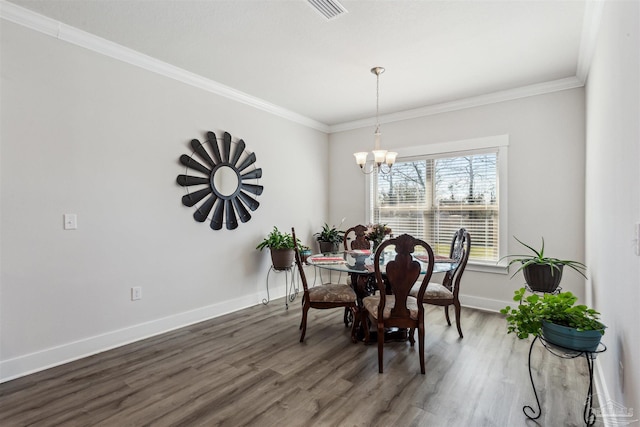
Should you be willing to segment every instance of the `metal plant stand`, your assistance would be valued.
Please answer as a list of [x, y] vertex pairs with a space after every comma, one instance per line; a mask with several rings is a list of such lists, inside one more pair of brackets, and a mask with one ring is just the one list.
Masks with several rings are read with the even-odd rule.
[[294, 301], [299, 292], [299, 282], [296, 281], [296, 278], [294, 266], [288, 267], [282, 270], [276, 269], [272, 266], [271, 266], [268, 272], [266, 282], [267, 298], [262, 300], [262, 304], [266, 305], [270, 302], [269, 285], [269, 278], [272, 271], [276, 273], [284, 272], [285, 276], [285, 304], [287, 310], [289, 307], [289, 303]]
[[558, 286], [553, 292], [548, 292], [538, 291], [531, 289], [529, 285], [525, 283], [523, 286], [524, 286], [527, 291], [533, 294], [543, 295], [546, 294], [556, 295], [562, 291], [562, 287]]
[[555, 356], [565, 359], [572, 359], [584, 356], [587, 363], [589, 374], [589, 384], [583, 412], [583, 420], [587, 426], [591, 426], [595, 424], [596, 416], [593, 412], [592, 404], [593, 390], [593, 368], [594, 360], [598, 354], [606, 351], [606, 346], [600, 342], [598, 349], [594, 351], [577, 350], [561, 347], [550, 343], [540, 336], [536, 336], [533, 340], [530, 347], [528, 361], [529, 374], [537, 406], [537, 411], [529, 405], [523, 406], [523, 412], [529, 419], [534, 420], [538, 419], [541, 415], [541, 411], [540, 402], [536, 390], [532, 373], [531, 364], [531, 357], [534, 344], [539, 340], [546, 349]]

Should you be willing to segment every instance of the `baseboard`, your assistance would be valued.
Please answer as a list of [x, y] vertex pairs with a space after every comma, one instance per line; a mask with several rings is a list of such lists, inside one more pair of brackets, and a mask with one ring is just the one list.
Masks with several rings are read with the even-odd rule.
[[[128, 344], [173, 330], [256, 305], [265, 296], [259, 293], [230, 300], [189, 311], [184, 312], [95, 336], [49, 348], [36, 352], [0, 362], [0, 383], [57, 366]], [[282, 297], [284, 292], [276, 292], [278, 295], [271, 295], [272, 299]]]
[[474, 296], [460, 294], [459, 298], [462, 306], [469, 308], [492, 312], [499, 312], [503, 308], [508, 305], [508, 302]]

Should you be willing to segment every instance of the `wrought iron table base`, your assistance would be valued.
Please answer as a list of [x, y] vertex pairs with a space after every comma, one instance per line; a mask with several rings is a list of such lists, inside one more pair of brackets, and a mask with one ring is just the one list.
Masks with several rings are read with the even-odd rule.
[[[595, 351], [586, 351], [567, 349], [556, 346], [552, 346], [545, 341], [542, 337], [536, 336], [532, 342], [529, 351], [528, 362], [529, 374], [537, 406], [537, 416], [535, 409], [528, 405], [523, 406], [523, 412], [528, 419], [535, 420], [541, 416], [541, 408], [532, 373], [531, 364], [531, 359], [532, 351], [536, 341], [539, 340], [548, 351], [558, 357], [569, 359], [573, 359], [584, 355], [587, 363], [589, 374], [589, 385], [584, 407], [583, 412], [583, 420], [587, 426], [591, 426], [595, 424], [596, 416], [593, 412], [592, 402], [593, 394], [593, 368], [594, 360], [597, 354], [606, 351], [604, 344], [599, 344], [602, 348]], [[561, 355], [553, 349], [566, 352]]]

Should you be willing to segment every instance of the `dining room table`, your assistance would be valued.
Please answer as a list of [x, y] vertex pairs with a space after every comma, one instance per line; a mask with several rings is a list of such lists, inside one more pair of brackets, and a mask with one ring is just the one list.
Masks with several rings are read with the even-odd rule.
[[[363, 307], [362, 299], [373, 294], [378, 290], [375, 277], [374, 252], [370, 250], [346, 250], [342, 252], [313, 254], [307, 258], [307, 263], [320, 269], [348, 274], [351, 280], [351, 285], [356, 294], [358, 309], [361, 314]], [[457, 261], [447, 257], [435, 255], [433, 273], [444, 273], [453, 270], [458, 266]], [[384, 280], [386, 265], [395, 257], [395, 251], [388, 245], [389, 250], [382, 253], [380, 259], [381, 272]], [[395, 330], [387, 332], [385, 340], [406, 340], [406, 331], [399, 331]], [[426, 253], [413, 254], [414, 259], [420, 263], [422, 273], [426, 273], [428, 262], [428, 257]], [[364, 333], [360, 324], [357, 334], [359, 339], [363, 339]], [[358, 321], [357, 316], [350, 321]]]

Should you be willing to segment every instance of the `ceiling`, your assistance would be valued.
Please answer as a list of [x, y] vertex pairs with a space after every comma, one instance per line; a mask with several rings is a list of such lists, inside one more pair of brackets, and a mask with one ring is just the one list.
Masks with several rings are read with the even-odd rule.
[[304, 0], [151, 0], [9, 0], [14, 4], [129, 48], [323, 124], [329, 128], [375, 116], [376, 80], [370, 69], [375, 66], [386, 67], [386, 72], [380, 76], [380, 114], [385, 115], [578, 76], [588, 27], [588, 1], [535, 0], [469, 1], [341, 1], [347, 12], [331, 20], [324, 18]]

